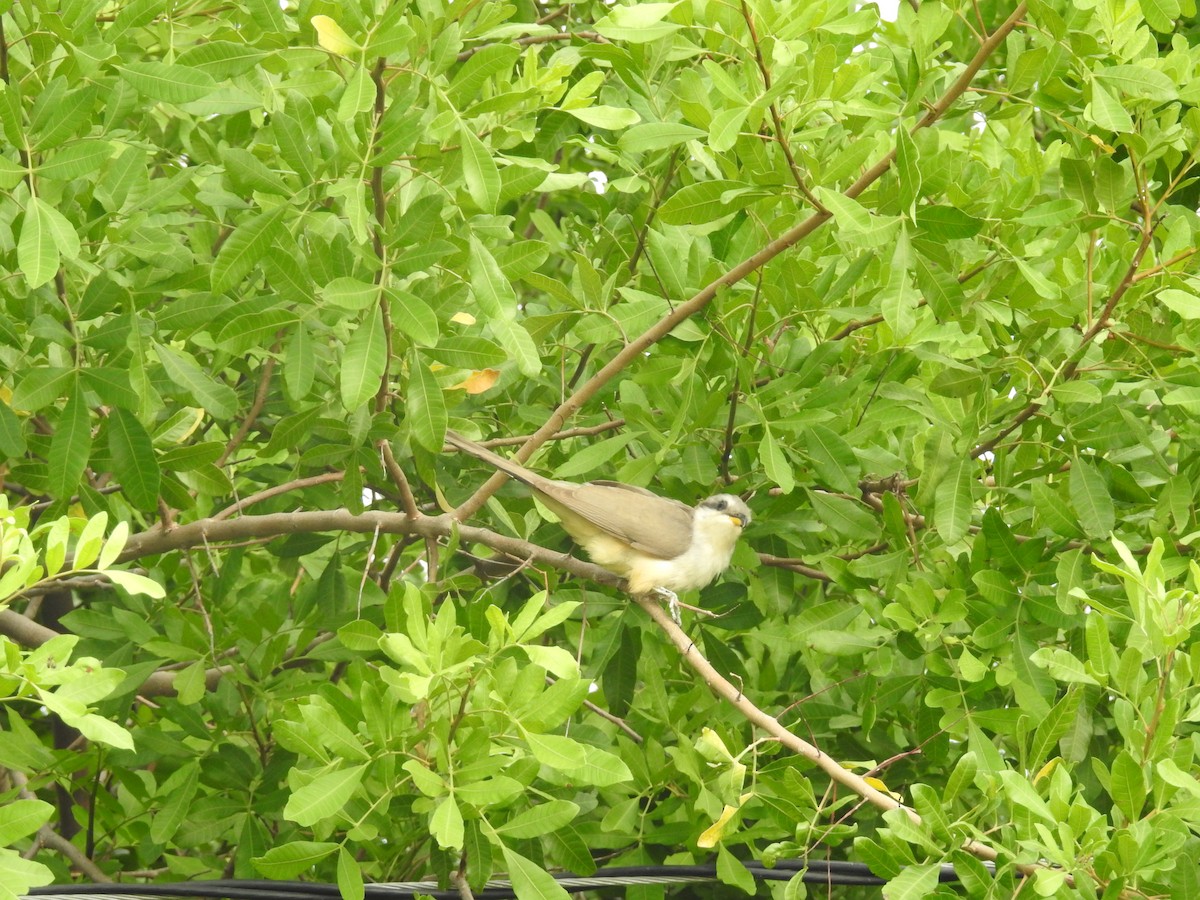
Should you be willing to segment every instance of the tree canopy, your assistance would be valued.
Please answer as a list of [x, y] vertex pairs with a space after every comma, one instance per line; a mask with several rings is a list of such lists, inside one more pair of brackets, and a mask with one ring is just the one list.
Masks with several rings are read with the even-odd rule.
[[[720, 0], [635, 3], [241, 0], [224, 3], [0, 2], [0, 803], [0, 898], [55, 879], [305, 878], [333, 881], [353, 900], [366, 882], [436, 878], [471, 891], [503, 873], [524, 897], [561, 897], [547, 872], [632, 864], [714, 862], [727, 885], [754, 892], [748, 861], [855, 859], [889, 881], [884, 896], [1200, 896], [1200, 684], [1197, 486], [1200, 482], [1199, 284], [1200, 37], [1193, 0], [910, 1], [885, 20], [873, 4]], [[526, 491], [443, 444], [451, 427], [558, 479], [612, 478], [691, 503], [719, 490], [747, 497], [755, 518], [723, 580], [687, 600], [716, 615], [684, 613], [682, 629], [594, 565], [564, 555], [571, 542]], [[769, 888], [788, 900], [805, 896], [800, 878]], [[961, 882], [937, 885], [945, 861]]]

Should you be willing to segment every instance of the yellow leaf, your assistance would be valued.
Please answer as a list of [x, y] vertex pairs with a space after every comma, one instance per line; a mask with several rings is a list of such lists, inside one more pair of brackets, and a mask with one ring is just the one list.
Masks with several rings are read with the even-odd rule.
[[888, 789], [885, 783], [880, 779], [866, 775], [863, 780], [872, 787], [898, 801], [902, 799], [901, 795]]
[[715, 846], [723, 837], [728, 825], [738, 811], [738, 808], [730, 805], [725, 805], [724, 809], [716, 822], [702, 833], [697, 841], [698, 848], [709, 849]]
[[317, 33], [318, 42], [322, 48], [339, 55], [348, 56], [361, 49], [357, 43], [351, 40], [338, 23], [329, 16], [319, 15], [312, 17], [310, 21]]
[[453, 385], [451, 389], [461, 389], [472, 395], [485, 392], [495, 385], [501, 373], [496, 369], [488, 368], [486, 369], [473, 371], [471, 375], [459, 384]]
[[466, 312], [460, 311], [456, 313], [451, 317], [451, 321], [458, 324], [469, 325], [473, 325], [476, 321], [475, 317]]
[[1058, 756], [1049, 761], [1038, 771], [1033, 780], [1033, 784], [1037, 784], [1043, 778], [1051, 774], [1058, 765], [1061, 760]]

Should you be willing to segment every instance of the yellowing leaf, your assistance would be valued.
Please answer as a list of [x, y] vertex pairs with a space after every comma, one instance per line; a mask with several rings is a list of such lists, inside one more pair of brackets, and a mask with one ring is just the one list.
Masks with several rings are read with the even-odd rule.
[[451, 317], [450, 321], [458, 324], [471, 325], [475, 324], [476, 318], [467, 312], [461, 311], [456, 313]]
[[452, 386], [451, 389], [460, 389], [471, 395], [483, 393], [492, 388], [496, 383], [500, 374], [499, 370], [492, 368], [488, 368], [474, 371], [470, 376], [458, 384]]
[[865, 776], [863, 780], [872, 787], [898, 801], [902, 799], [901, 795], [895, 792], [890, 791], [882, 780], [871, 776]]
[[1043, 778], [1051, 774], [1061, 761], [1061, 758], [1055, 757], [1046, 763], [1036, 774], [1032, 783], [1037, 784]]
[[352, 40], [335, 20], [328, 16], [322, 15], [312, 16], [310, 21], [317, 33], [318, 43], [322, 48], [339, 55], [348, 56], [361, 49], [357, 43]]
[[738, 811], [739, 808], [726, 804], [721, 814], [714, 824], [704, 831], [697, 840], [698, 848], [709, 849], [715, 846], [723, 837], [727, 827]]

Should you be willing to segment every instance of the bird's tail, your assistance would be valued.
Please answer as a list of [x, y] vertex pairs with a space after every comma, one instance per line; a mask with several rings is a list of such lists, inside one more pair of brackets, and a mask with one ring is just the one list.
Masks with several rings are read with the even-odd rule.
[[515, 462], [505, 458], [451, 430], [446, 430], [445, 441], [457, 449], [475, 457], [493, 466], [507, 475], [532, 486], [545, 479]]

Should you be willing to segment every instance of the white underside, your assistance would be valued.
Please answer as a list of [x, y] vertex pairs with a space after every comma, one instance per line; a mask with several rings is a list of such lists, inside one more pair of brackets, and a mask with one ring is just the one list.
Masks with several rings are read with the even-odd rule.
[[698, 508], [695, 517], [691, 544], [685, 553], [672, 559], [662, 559], [642, 553], [611, 535], [601, 533], [577, 537], [594, 563], [628, 579], [630, 593], [645, 594], [659, 587], [674, 592], [694, 590], [705, 586], [729, 566], [733, 551], [741, 529], [730, 516], [710, 509]]

